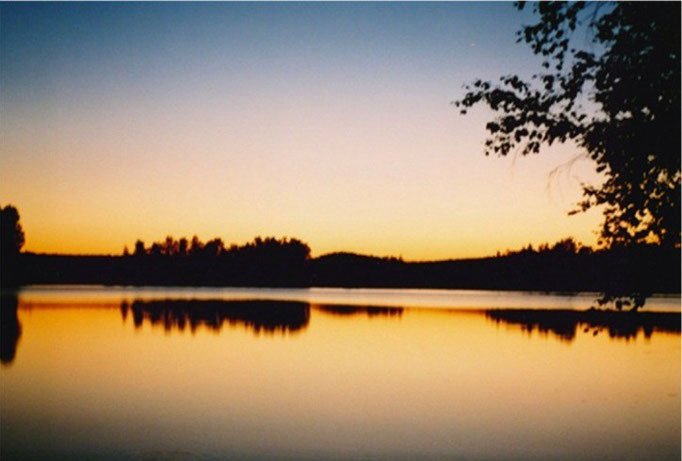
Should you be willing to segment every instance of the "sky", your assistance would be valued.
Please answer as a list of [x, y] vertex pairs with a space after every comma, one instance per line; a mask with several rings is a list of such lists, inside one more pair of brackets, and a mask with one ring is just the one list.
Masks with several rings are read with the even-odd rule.
[[241, 245], [256, 236], [296, 237], [310, 244], [314, 255], [345, 251], [422, 260], [476, 257], [571, 236], [593, 246], [601, 218], [599, 210], [568, 217], [580, 195], [580, 182], [599, 182], [590, 160], [570, 161], [582, 153], [571, 145], [553, 146], [534, 156], [485, 157], [485, 123], [495, 115], [483, 106], [462, 117], [451, 102], [464, 94], [463, 85], [477, 78], [494, 79], [507, 74], [532, 75], [541, 63], [514, 35], [522, 24], [534, 21], [529, 11], [518, 12], [511, 3], [250, 3], [1, 4], [0, 19], [0, 204], [17, 206], [26, 236], [25, 251], [83, 254], [117, 254], [140, 238], [148, 244], [169, 235], [221, 239]]

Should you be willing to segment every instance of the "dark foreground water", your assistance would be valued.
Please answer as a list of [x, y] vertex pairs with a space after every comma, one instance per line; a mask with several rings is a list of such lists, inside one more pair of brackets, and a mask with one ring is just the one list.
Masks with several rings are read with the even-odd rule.
[[656, 313], [634, 316], [584, 312], [594, 297], [522, 293], [433, 290], [327, 290], [129, 289], [94, 287], [35, 287], [3, 296], [0, 383], [0, 457], [4, 460], [47, 459], [604, 459], [680, 459], [680, 298], [656, 298], [647, 309]]

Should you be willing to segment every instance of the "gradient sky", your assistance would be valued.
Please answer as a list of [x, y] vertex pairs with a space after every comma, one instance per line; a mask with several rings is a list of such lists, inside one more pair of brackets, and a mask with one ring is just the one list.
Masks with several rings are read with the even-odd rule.
[[580, 197], [580, 181], [597, 181], [588, 160], [551, 172], [580, 153], [570, 146], [552, 147], [533, 157], [488, 158], [483, 155], [484, 127], [492, 113], [482, 107], [463, 117], [449, 102], [463, 95], [462, 85], [478, 77], [494, 79], [503, 74], [531, 75], [540, 63], [525, 45], [515, 43], [515, 31], [533, 18], [508, 3], [248, 4], [129, 3], [125, 4], [1, 4], [0, 15], [0, 203], [17, 205], [26, 235], [25, 251], [116, 254], [140, 237], [148, 243], [172, 236], [222, 237], [226, 242], [244, 243], [257, 235], [294, 236], [308, 242], [315, 255], [338, 250], [399, 256], [412, 260], [483, 256], [502, 250], [571, 236], [592, 245], [601, 218], [598, 212], [569, 217], [566, 213]]

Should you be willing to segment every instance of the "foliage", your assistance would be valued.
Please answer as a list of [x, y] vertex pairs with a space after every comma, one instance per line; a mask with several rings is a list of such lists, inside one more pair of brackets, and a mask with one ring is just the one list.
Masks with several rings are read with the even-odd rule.
[[[572, 140], [595, 161], [597, 170], [606, 174], [606, 182], [600, 187], [584, 185], [585, 200], [578, 205], [582, 211], [603, 204], [605, 219], [601, 237], [605, 245], [655, 240], [663, 245], [680, 246], [680, 5], [676, 3], [632, 3], [600, 4], [589, 6], [585, 3], [542, 2], [532, 5], [541, 18], [537, 24], [523, 27], [519, 32], [519, 41], [524, 41], [545, 58], [543, 65], [546, 71], [536, 74], [529, 83], [514, 75], [501, 77], [499, 85], [479, 80], [466, 87], [468, 91], [462, 99], [455, 102], [462, 112], [481, 102], [501, 114], [487, 125], [490, 136], [486, 141], [486, 153], [505, 155], [518, 148], [522, 154], [538, 153], [542, 144]], [[603, 53], [572, 48], [572, 32], [584, 22], [594, 35], [594, 42]]]
[[226, 248], [222, 239], [217, 237], [204, 243], [195, 235], [190, 242], [184, 237], [177, 240], [168, 235], [163, 241], [154, 243], [146, 249], [143, 241], [137, 240], [135, 244], [134, 256], [177, 257], [184, 257], [208, 259], [213, 258], [240, 258], [268, 260], [279, 259], [283, 260], [304, 261], [310, 257], [310, 246], [295, 238], [290, 239], [286, 238], [278, 239], [271, 237], [264, 238], [256, 237], [253, 241], [241, 246], [233, 244]]
[[525, 254], [537, 254], [541, 255], [556, 254], [566, 255], [587, 254], [593, 254], [594, 250], [589, 246], [585, 246], [578, 242], [572, 237], [567, 237], [558, 241], [552, 245], [548, 243], [541, 243], [536, 251], [529, 242], [528, 246], [516, 251], [508, 250], [503, 253], [498, 252], [497, 257], [504, 257]]
[[228, 246], [218, 236], [204, 243], [196, 235], [190, 240], [184, 237], [176, 240], [173, 236], [168, 236], [162, 241], [153, 243], [148, 247], [140, 240], [136, 241], [133, 255], [124, 256], [127, 266], [126, 277], [133, 281], [142, 281], [151, 284], [216, 285], [262, 286], [305, 286], [309, 281], [308, 262], [310, 255], [310, 247], [300, 240], [285, 238], [279, 239], [271, 237], [265, 238], [257, 237], [251, 242], [241, 245], [232, 244]]
[[13, 205], [8, 205], [0, 209], [0, 225], [1, 229], [0, 242], [2, 254], [14, 254], [19, 253], [25, 241], [23, 229], [19, 221], [20, 218], [17, 210]]
[[8, 205], [0, 209], [0, 284], [3, 286], [14, 286], [17, 282], [17, 261], [19, 257], [20, 251], [25, 241], [23, 229], [19, 221], [20, 218], [17, 210], [13, 205]]
[[[596, 171], [605, 174], [605, 181], [599, 186], [583, 184], [583, 199], [573, 213], [601, 206], [604, 216], [600, 237], [601, 246], [613, 248], [653, 242], [663, 247], [680, 248], [680, 3], [648, 2], [589, 3], [539, 2], [531, 6], [540, 19], [537, 23], [523, 27], [518, 33], [518, 41], [527, 43], [535, 54], [543, 57], [543, 70], [527, 81], [515, 75], [501, 76], [499, 84], [478, 80], [467, 86], [465, 97], [453, 103], [465, 114], [470, 107], [482, 103], [497, 112], [496, 118], [485, 126], [490, 134], [485, 143], [485, 153], [504, 156], [518, 149], [523, 155], [538, 153], [543, 144], [572, 141], [596, 164]], [[585, 50], [575, 46], [577, 31], [584, 27], [593, 42]], [[612, 300], [625, 292], [608, 293], [604, 300]], [[634, 303], [634, 307], [641, 305], [641, 296]], [[525, 5], [521, 2], [515, 5], [522, 10]]]

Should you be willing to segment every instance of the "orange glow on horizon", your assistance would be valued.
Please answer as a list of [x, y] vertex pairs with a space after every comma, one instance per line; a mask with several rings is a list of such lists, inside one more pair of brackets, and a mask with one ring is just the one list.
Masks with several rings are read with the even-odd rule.
[[[125, 245], [131, 250], [138, 237], [148, 245], [169, 235], [177, 237], [198, 235], [204, 241], [220, 236], [226, 244], [243, 244], [258, 236], [294, 237], [308, 243], [314, 256], [340, 251], [386, 256], [401, 256], [407, 260], [434, 260], [491, 256], [509, 249], [518, 249], [529, 244], [552, 243], [569, 236], [587, 245], [596, 245], [596, 234], [601, 218], [599, 210], [568, 217], [567, 212], [580, 197], [579, 185], [574, 179], [550, 178], [548, 172], [562, 159], [574, 154], [567, 146], [534, 158], [485, 158], [478, 151], [464, 158], [476, 176], [433, 171], [428, 181], [416, 176], [370, 184], [355, 173], [325, 181], [299, 178], [299, 187], [282, 184], [249, 182], [259, 176], [256, 169], [251, 173], [244, 171], [244, 179], [222, 194], [233, 199], [206, 202], [205, 197], [215, 197], [220, 188], [215, 182], [216, 176], [191, 175], [178, 182], [165, 178], [168, 183], [138, 183], [136, 179], [118, 177], [109, 172], [97, 170], [95, 176], [106, 175], [98, 180], [83, 170], [84, 183], [91, 188], [85, 195], [80, 187], [35, 179], [32, 185], [14, 183], [29, 174], [7, 176], [0, 189], [13, 191], [2, 196], [19, 198], [11, 201], [19, 210], [26, 237], [25, 251], [41, 253], [88, 254], [121, 254]], [[586, 162], [579, 171], [584, 178], [594, 176]], [[441, 161], [452, 164], [462, 157], [453, 154]]]

